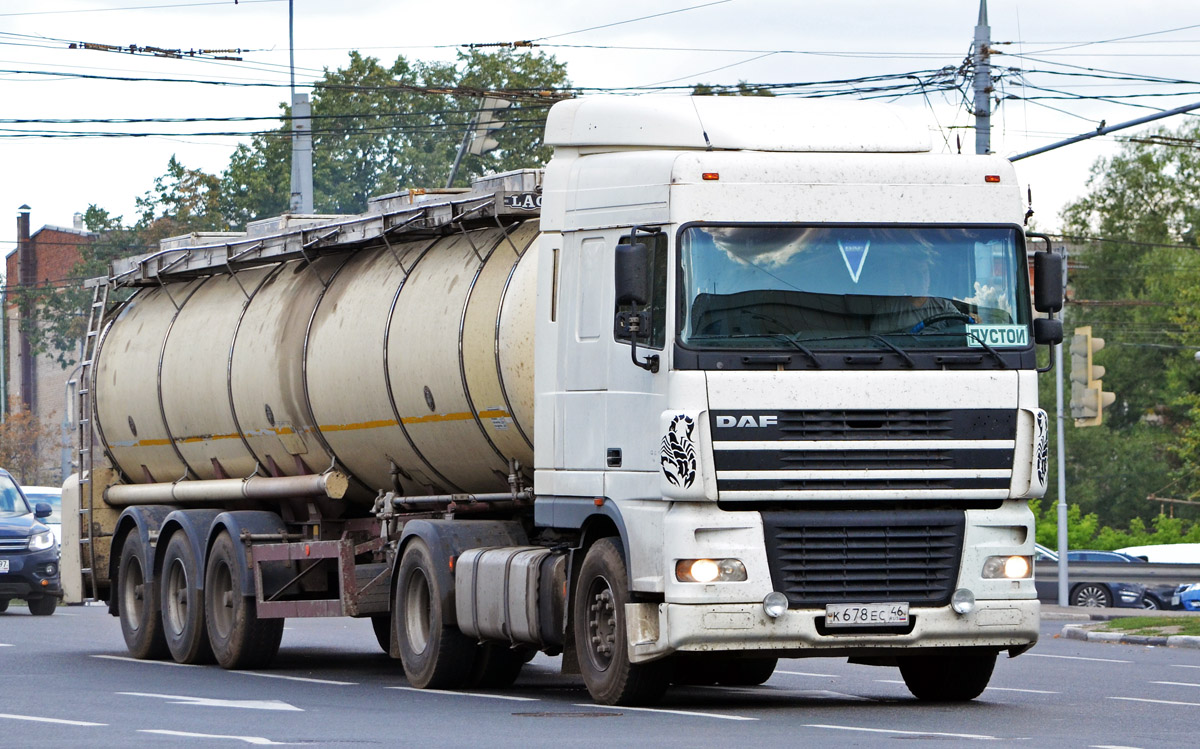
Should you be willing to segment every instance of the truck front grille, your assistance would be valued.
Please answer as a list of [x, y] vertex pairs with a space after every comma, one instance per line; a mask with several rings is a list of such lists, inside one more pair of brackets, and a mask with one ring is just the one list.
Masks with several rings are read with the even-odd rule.
[[760, 502], [777, 500], [980, 499], [1002, 499], [1007, 497], [1012, 475], [1018, 412], [1004, 409], [714, 411], [710, 413], [718, 493], [722, 502]]
[[964, 512], [952, 510], [898, 511], [762, 512], [764, 534], [774, 589], [787, 595], [790, 608], [821, 608], [827, 603], [907, 602], [915, 606], [938, 606], [947, 604], [957, 583], [965, 521]]

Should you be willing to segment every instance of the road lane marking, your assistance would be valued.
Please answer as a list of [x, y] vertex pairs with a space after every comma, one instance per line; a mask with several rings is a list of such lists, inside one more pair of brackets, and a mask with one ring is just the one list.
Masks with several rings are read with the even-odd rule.
[[1088, 657], [1059, 655], [1055, 655], [1036, 653], [1026, 653], [1025, 655], [1029, 657], [1035, 657], [1087, 661], [1096, 662], [1128, 664], [1133, 662], [1128, 660], [1112, 659]]
[[107, 726], [109, 724], [103, 723], [62, 719], [12, 714], [6, 714], [0, 713], [0, 719], [5, 719], [26, 721], [47, 723], [91, 727]]
[[138, 729], [138, 732], [151, 734], [180, 737], [214, 739], [221, 739], [236, 740], [255, 745], [295, 745], [299, 742], [277, 742], [262, 737], [227, 735], [208, 734], [159, 729]]
[[987, 735], [936, 732], [930, 731], [911, 731], [895, 729], [889, 729], [858, 727], [827, 724], [804, 724], [804, 727], [821, 728], [836, 730], [891, 734], [902, 735], [959, 738], [977, 740], [1000, 740], [999, 737]]
[[487, 698], [514, 701], [541, 701], [537, 698], [525, 697], [510, 695], [504, 695], [433, 689], [421, 689], [413, 687], [389, 686], [387, 689], [433, 694]]
[[91, 657], [95, 658], [152, 665], [160, 665], [182, 667], [204, 667], [196, 664], [186, 664], [168, 660], [146, 660], [124, 656], [93, 654]]
[[0, 647], [11, 647], [15, 646], [13, 644], [5, 643], [0, 643]]
[[807, 672], [802, 672], [781, 670], [777, 670], [773, 673], [778, 674], [805, 676], [818, 677], [839, 678], [839, 675], [831, 674]]
[[1194, 683], [1177, 682], [1167, 681], [1151, 681], [1152, 684], [1166, 685], [1179, 686], [1200, 687], [1200, 684]]
[[1190, 668], [1200, 669], [1200, 665], [1180, 664], [1171, 664], [1173, 667]]
[[168, 700], [174, 704], [192, 705], [204, 707], [228, 707], [232, 708], [283, 711], [303, 711], [302, 709], [278, 700], [231, 700], [177, 695], [134, 692], [116, 692], [120, 695], [145, 697]]
[[1087, 749], [1141, 749], [1138, 747], [1120, 745], [1093, 745]]
[[783, 688], [764, 685], [753, 687], [733, 687], [721, 685], [697, 685], [696, 688], [725, 692], [739, 692], [760, 695], [818, 698], [829, 699], [845, 699], [859, 701], [874, 701], [870, 698], [828, 690], [802, 690]]
[[231, 673], [254, 676], [310, 683], [333, 685], [357, 685], [357, 682], [350, 682], [304, 677], [249, 671], [231, 671]]
[[574, 706], [623, 711], [634, 711], [667, 714], [741, 721], [758, 721], [758, 718], [743, 716], [671, 709], [639, 707], [598, 705], [589, 703], [579, 703]]
[[1169, 705], [1188, 706], [1193, 706], [1200, 707], [1200, 703], [1185, 702], [1179, 701], [1161, 700], [1144, 698], [1122, 697], [1109, 697], [1109, 699], [1118, 700], [1140, 702]]
[[1003, 691], [1036, 694], [1042, 694], [1047, 695], [1060, 694], [1060, 692], [1054, 691], [1040, 690], [1019, 688], [987, 687], [987, 691]]

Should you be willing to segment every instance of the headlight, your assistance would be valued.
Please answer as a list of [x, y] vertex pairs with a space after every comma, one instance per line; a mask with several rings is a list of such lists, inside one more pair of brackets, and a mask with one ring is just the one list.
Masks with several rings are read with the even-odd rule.
[[986, 558], [982, 571], [982, 577], [986, 579], [1004, 578], [1009, 579], [1021, 579], [1031, 577], [1032, 567], [1030, 556], [994, 556]]
[[28, 548], [33, 551], [37, 551], [52, 548], [55, 544], [55, 540], [52, 532], [47, 531], [35, 535], [30, 539]]
[[697, 582], [701, 583], [722, 582], [738, 582], [747, 580], [747, 573], [742, 561], [735, 559], [686, 559], [676, 561], [676, 578], [681, 582]]

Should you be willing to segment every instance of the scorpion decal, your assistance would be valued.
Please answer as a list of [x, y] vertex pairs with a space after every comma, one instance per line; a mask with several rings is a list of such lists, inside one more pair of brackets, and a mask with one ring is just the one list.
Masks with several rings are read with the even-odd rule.
[[697, 465], [695, 447], [692, 439], [695, 423], [691, 417], [681, 414], [674, 417], [661, 443], [660, 460], [663, 472], [667, 480], [674, 485], [689, 488], [695, 480]]

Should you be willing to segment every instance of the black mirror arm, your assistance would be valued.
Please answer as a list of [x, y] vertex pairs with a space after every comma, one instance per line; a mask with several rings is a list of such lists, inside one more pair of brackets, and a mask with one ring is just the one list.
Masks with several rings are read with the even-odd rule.
[[636, 312], [629, 316], [629, 329], [631, 345], [631, 359], [633, 364], [652, 373], [657, 373], [659, 369], [660, 356], [656, 355], [650, 355], [644, 361], [640, 361], [637, 357], [637, 345], [638, 335], [640, 331], [641, 314]]

